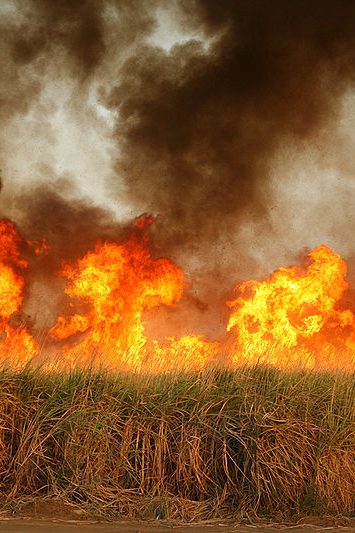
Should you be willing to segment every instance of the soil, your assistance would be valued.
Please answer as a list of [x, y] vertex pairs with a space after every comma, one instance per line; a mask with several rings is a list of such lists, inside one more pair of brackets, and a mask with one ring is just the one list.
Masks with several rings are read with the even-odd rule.
[[174, 532], [179, 533], [274, 533], [280, 533], [280, 531], [285, 531], [303, 533], [329, 532], [334, 533], [349, 533], [355, 531], [354, 527], [339, 526], [329, 527], [310, 525], [266, 527], [252, 526], [240, 526], [231, 524], [215, 523], [213, 524], [209, 523], [201, 525], [171, 525], [156, 523], [157, 524], [135, 521], [122, 521], [109, 523], [94, 521], [55, 520], [26, 518], [2, 518], [0, 520], [0, 532], [17, 533], [133, 533], [170, 533]]
[[304, 518], [297, 523], [279, 524], [269, 524], [260, 522], [256, 524], [238, 524], [234, 522], [219, 520], [213, 520], [202, 522], [185, 524], [173, 523], [163, 520], [138, 520], [126, 519], [109, 521], [89, 515], [77, 506], [56, 500], [45, 499], [22, 502], [21, 506], [13, 508], [13, 514], [0, 513], [0, 532], [17, 533], [135, 533], [245, 533], [330, 533], [355, 533], [355, 520], [327, 517], [310, 517]]

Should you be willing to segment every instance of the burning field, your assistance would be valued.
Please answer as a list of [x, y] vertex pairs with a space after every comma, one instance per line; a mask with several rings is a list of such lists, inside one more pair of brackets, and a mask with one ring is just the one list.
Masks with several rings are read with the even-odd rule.
[[351, 521], [355, 507], [355, 255], [353, 237], [355, 233], [355, 76], [355, 2], [351, 0], [82, 0], [0, 0], [0, 420], [0, 510], [15, 512], [31, 502], [52, 500], [77, 507], [76, 511], [108, 517], [165, 518], [182, 520], [276, 518], [331, 514]]
[[144, 327], [159, 307], [177, 307], [189, 284], [181, 268], [168, 258], [153, 258], [148, 229], [154, 222], [153, 218], [144, 215], [136, 220], [127, 238], [120, 243], [99, 241], [81, 257], [70, 263], [63, 262], [60, 270], [53, 275], [65, 280], [63, 291], [66, 296], [63, 314], [58, 315], [51, 327], [36, 334], [26, 322], [22, 311], [24, 295], [31, 288], [25, 286], [25, 271], [31, 268], [30, 261], [21, 256], [21, 248], [26, 247], [28, 255], [36, 256], [49, 253], [50, 244], [43, 241], [23, 241], [11, 221], [1, 220], [1, 352], [2, 364], [21, 369], [29, 363], [40, 365], [44, 369], [93, 368], [102, 367], [122, 371], [138, 371], [153, 373], [170, 372], [175, 370], [200, 371], [206, 368], [218, 367], [234, 369], [244, 364], [253, 365], [263, 363], [286, 369], [355, 370], [355, 317], [346, 279], [346, 262], [327, 246], [320, 245], [308, 254], [302, 265], [281, 268], [261, 281], [250, 280], [234, 287], [233, 297], [226, 302], [230, 312], [225, 335], [220, 340], [206, 339], [199, 333], [177, 337], [170, 335], [168, 315], [164, 327], [167, 333], [159, 339], [147, 336]]
[[10, 220], [1, 220], [1, 354], [3, 370], [0, 375], [0, 464], [1, 474], [0, 495], [4, 509], [20, 509], [34, 497], [55, 497], [102, 516], [191, 520], [230, 518], [238, 520], [251, 514], [282, 517], [306, 514], [352, 514], [355, 483], [354, 416], [354, 378], [355, 324], [344, 261], [328, 247], [320, 244], [297, 266], [280, 268], [263, 280], [243, 282], [235, 287], [226, 305], [230, 309], [224, 337], [216, 341], [196, 335], [149, 337], [145, 330], [150, 317], [161, 307], [178, 306], [189, 283], [181, 269], [169, 259], [152, 256], [149, 232], [154, 219], [146, 216], [138, 218], [122, 242], [99, 241], [76, 261], [63, 263], [56, 276], [64, 280], [65, 305], [48, 330], [37, 334], [22, 312], [26, 294], [29, 299], [31, 288], [25, 285], [33, 261], [50, 253], [50, 242], [23, 240]]

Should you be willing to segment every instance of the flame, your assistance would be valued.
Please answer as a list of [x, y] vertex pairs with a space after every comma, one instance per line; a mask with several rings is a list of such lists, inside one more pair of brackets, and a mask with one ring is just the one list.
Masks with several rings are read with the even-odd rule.
[[164, 372], [175, 371], [197, 371], [207, 366], [209, 363], [214, 362], [220, 349], [220, 344], [217, 342], [211, 342], [207, 341], [200, 335], [187, 335], [177, 339], [173, 337], [169, 337], [169, 346], [161, 346], [156, 340], [154, 343], [154, 349], [150, 361], [151, 365], [155, 371], [159, 370]]
[[[345, 260], [323, 244], [309, 253], [307, 264], [279, 269], [266, 279], [246, 281], [235, 288], [235, 297], [226, 303], [231, 310], [225, 339], [220, 342], [210, 342], [198, 334], [184, 335], [180, 338], [159, 335], [160, 341], [146, 336], [145, 326], [159, 306], [174, 306], [182, 298], [186, 283], [182, 270], [169, 259], [152, 257], [147, 229], [154, 221], [153, 217], [143, 216], [136, 221], [130, 237], [121, 243], [99, 241], [92, 250], [76, 261], [63, 265], [59, 275], [66, 280], [67, 312], [57, 317], [55, 325], [49, 330], [48, 354], [53, 349], [60, 357], [56, 363], [53, 357], [44, 362], [47, 369], [52, 369], [80, 365], [102, 365], [111, 368], [146, 372], [195, 371], [213, 364], [255, 364], [261, 362], [287, 368], [297, 367], [353, 370], [355, 366], [355, 313], [345, 303], [345, 294], [348, 289]], [[23, 243], [34, 257], [50, 250], [45, 241], [21, 241], [13, 224], [7, 220], [0, 220], [0, 363], [9, 360], [12, 366], [22, 366], [38, 355], [38, 344], [28, 331], [22, 319], [23, 297], [25, 286], [24, 272], [29, 265], [19, 252]], [[168, 318], [165, 329], [169, 332]]]
[[[184, 276], [181, 270], [171, 261], [165, 258], [155, 259], [150, 255], [148, 236], [139, 232], [133, 234], [129, 240], [122, 244], [108, 243], [97, 243], [94, 251], [88, 253], [73, 266], [65, 265], [61, 273], [70, 281], [65, 293], [70, 297], [78, 299], [89, 307], [85, 313], [77, 313], [68, 318], [61, 316], [50, 332], [53, 337], [62, 340], [79, 333], [86, 334], [74, 348], [70, 347], [66, 354], [75, 359], [79, 354], [86, 360], [103, 348], [106, 361], [117, 366], [132, 368], [140, 368], [149, 351], [144, 331], [143, 313], [162, 304], [171, 305], [181, 298], [184, 286]], [[138, 230], [145, 231], [144, 222], [140, 219], [136, 226]]]
[[20, 272], [28, 266], [27, 262], [20, 257], [19, 247], [20, 241], [13, 224], [9, 221], [1, 219], [0, 224], [0, 332], [0, 360], [4, 362], [10, 359], [13, 366], [21, 366], [27, 363], [35, 353], [37, 349], [36, 343], [32, 337], [27, 331], [23, 323], [15, 324], [20, 319], [16, 315], [21, 311], [23, 301], [24, 279]]
[[232, 359], [238, 362], [242, 356], [247, 362], [257, 363], [262, 356], [266, 356], [266, 362], [286, 366], [326, 367], [331, 366], [341, 353], [348, 353], [344, 359], [345, 366], [354, 366], [354, 337], [355, 323], [353, 311], [343, 308], [339, 305], [348, 286], [346, 279], [346, 263], [327, 246], [321, 245], [308, 254], [309, 264], [306, 268], [299, 267], [281, 268], [264, 281], [248, 281], [237, 287], [240, 296], [226, 303], [232, 310], [226, 330], [234, 332], [236, 336], [232, 352]]

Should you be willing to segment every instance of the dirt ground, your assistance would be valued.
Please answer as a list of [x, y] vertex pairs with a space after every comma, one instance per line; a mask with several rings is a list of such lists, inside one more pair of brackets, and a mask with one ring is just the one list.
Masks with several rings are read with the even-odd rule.
[[254, 524], [238, 524], [217, 519], [203, 522], [186, 524], [182, 525], [164, 520], [144, 520], [122, 519], [114, 521], [105, 520], [89, 514], [79, 507], [60, 500], [50, 499], [29, 499], [29, 500], [13, 507], [12, 512], [0, 510], [0, 533], [128, 533], [258, 533], [350, 533], [355, 533], [355, 520], [330, 517], [313, 517], [303, 518], [301, 522], [287, 525], [262, 523]]
[[128, 521], [121, 521], [108, 523], [92, 520], [81, 520], [83, 521], [52, 519], [16, 518], [0, 517], [0, 532], [17, 533], [136, 533], [170, 533], [174, 532], [179, 533], [279, 533], [282, 531], [292, 533], [314, 533], [318, 532], [331, 533], [347, 533], [354, 532], [355, 528], [351, 526], [341, 526], [307, 525], [307, 524], [288, 526], [269, 526], [239, 525], [224, 523], [207, 523], [196, 525], [191, 524], [187, 525], [173, 525], [150, 522]]

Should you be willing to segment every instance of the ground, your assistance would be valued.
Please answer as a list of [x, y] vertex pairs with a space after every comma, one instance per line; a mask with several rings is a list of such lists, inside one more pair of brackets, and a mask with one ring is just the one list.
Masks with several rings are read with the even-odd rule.
[[58, 499], [45, 498], [41, 499], [30, 499], [19, 502], [13, 503], [12, 511], [6, 510], [0, 511], [0, 533], [132, 533], [235, 533], [355, 533], [355, 519], [343, 517], [324, 517], [310, 516], [283, 523], [273, 523], [269, 521], [256, 519], [247, 523], [239, 524], [233, 521], [215, 519], [202, 522], [185, 524], [163, 520], [135, 520], [131, 519], [107, 520], [91, 514], [79, 506]]
[[309, 524], [304, 523], [292, 525], [279, 524], [267, 525], [240, 525], [229, 522], [216, 521], [197, 524], [174, 525], [167, 523], [149, 521], [147, 522], [127, 520], [108, 522], [96, 520], [74, 520], [39, 518], [27, 517], [17, 518], [2, 516], [0, 520], [0, 532], [17, 533], [137, 533], [171, 533], [175, 531], [179, 533], [272, 533], [290, 532], [305, 533], [327, 532], [334, 533], [350, 533], [355, 531], [355, 524], [349, 522], [347, 526], [331, 525], [325, 525], [331, 523], [326, 521]]

